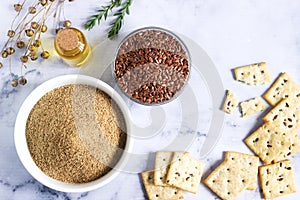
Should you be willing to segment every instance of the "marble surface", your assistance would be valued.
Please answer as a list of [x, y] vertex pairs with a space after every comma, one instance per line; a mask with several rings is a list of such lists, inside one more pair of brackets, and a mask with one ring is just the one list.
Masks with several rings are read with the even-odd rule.
[[[300, 1], [290, 0], [245, 0], [241, 1], [233, 0], [153, 0], [151, 1], [134, 1], [131, 11], [131, 15], [127, 16], [121, 34], [145, 26], [160, 26], [174, 31], [191, 39], [205, 50], [215, 64], [223, 82], [224, 88], [230, 88], [235, 91], [241, 101], [260, 95], [266, 90], [268, 86], [251, 87], [233, 80], [231, 69], [237, 66], [262, 61], [267, 61], [273, 80], [281, 71], [286, 71], [300, 85], [300, 61], [299, 57], [300, 51], [300, 11]], [[6, 200], [31, 199], [43, 200], [62, 199], [132, 199], [137, 200], [146, 198], [141, 183], [139, 175], [135, 173], [120, 173], [117, 178], [107, 185], [99, 189], [85, 193], [62, 193], [48, 188], [40, 184], [25, 170], [16, 153], [13, 140], [13, 130], [16, 116], [21, 105], [28, 94], [42, 82], [59, 75], [77, 73], [92, 73], [86, 69], [76, 69], [65, 66], [56, 56], [52, 56], [49, 61], [31, 65], [26, 71], [29, 82], [25, 87], [12, 88], [8, 79], [9, 71], [7, 67], [1, 68], [0, 87], [1, 92], [0, 103], [0, 199]], [[207, 88], [201, 80], [197, 83], [197, 73], [194, 73], [193, 89], [197, 88], [204, 93], [205, 100], [199, 103], [199, 126], [193, 130], [189, 130], [188, 118], [181, 120], [177, 118], [183, 114], [176, 101], [166, 107], [168, 116], [164, 129], [155, 136], [159, 143], [146, 140], [138, 141], [133, 151], [146, 154], [160, 149], [167, 144], [169, 140], [179, 135], [195, 134], [195, 138], [188, 149], [194, 157], [198, 157], [201, 146], [206, 137], [211, 119], [211, 109], [214, 109], [210, 103]], [[233, 115], [225, 115], [225, 120], [221, 138], [211, 153], [207, 156], [201, 159], [206, 163], [205, 176], [222, 160], [225, 151], [238, 151], [246, 153], [252, 153], [243, 142], [244, 137], [251, 133], [260, 121], [261, 114], [256, 114], [244, 120], [237, 111]], [[66, 3], [66, 14], [72, 21], [74, 26], [81, 28], [89, 15], [104, 1], [91, 0]], [[0, 43], [3, 44], [6, 40], [6, 33], [14, 14], [12, 7], [12, 1], [2, 0], [0, 10], [1, 22], [0, 33]], [[99, 44], [107, 42], [105, 32], [108, 27], [108, 23], [103, 23], [101, 27], [97, 27], [90, 31], [84, 31], [92, 47], [99, 50]], [[141, 127], [146, 127], [151, 123], [150, 110], [128, 102], [135, 122]], [[185, 193], [185, 199], [191, 200], [196, 199], [219, 199], [201, 183], [197, 195]], [[291, 157], [294, 166], [297, 188], [300, 192], [300, 153]], [[253, 191], [245, 191], [237, 199], [262, 199], [261, 192], [257, 189]], [[137, 163], [141, 169], [151, 169], [153, 165], [153, 159], [150, 155], [144, 163]], [[51, 51], [53, 35], [49, 34], [44, 36], [46, 45]], [[285, 199], [292, 200], [299, 197], [299, 192], [277, 199]], [[182, 123], [185, 128], [182, 133], [177, 133]], [[15, 71], [20, 70], [16, 66]], [[105, 74], [101, 77], [105, 80]]]

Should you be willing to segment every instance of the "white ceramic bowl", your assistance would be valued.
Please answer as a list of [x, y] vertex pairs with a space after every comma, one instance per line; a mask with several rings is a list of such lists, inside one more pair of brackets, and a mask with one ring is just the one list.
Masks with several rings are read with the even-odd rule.
[[[15, 125], [14, 134], [15, 148], [16, 146], [17, 153], [22, 163], [28, 172], [37, 180], [46, 186], [53, 189], [64, 192], [84, 192], [96, 189], [103, 186], [108, 183], [117, 176], [119, 172], [123, 169], [133, 146], [131, 135], [131, 117], [127, 106], [119, 94], [112, 88], [101, 80], [91, 77], [83, 75], [64, 75], [47, 81], [39, 86], [26, 98], [21, 107], [17, 116]], [[48, 92], [56, 88], [68, 84], [84, 84], [98, 88], [110, 96], [119, 106], [124, 116], [126, 125], [127, 137], [125, 149], [120, 159], [113, 169], [107, 173], [107, 174], [100, 178], [91, 182], [79, 184], [72, 184], [59, 181], [52, 178], [44, 174], [37, 165], [36, 165], [31, 156], [27, 145], [26, 136], [26, 125], [27, 119], [32, 109], [39, 99]]]

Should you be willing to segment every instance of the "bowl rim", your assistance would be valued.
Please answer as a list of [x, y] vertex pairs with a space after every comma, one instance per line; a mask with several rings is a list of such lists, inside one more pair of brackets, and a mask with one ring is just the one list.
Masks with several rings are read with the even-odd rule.
[[[187, 84], [189, 80], [191, 75], [192, 63], [191, 55], [187, 46], [183, 40], [177, 34], [172, 31], [165, 28], [154, 26], [145, 26], [147, 27], [142, 27], [134, 30], [130, 32], [122, 39], [117, 48], [115, 52], [112, 67], [112, 76], [118, 88], [122, 93], [123, 94], [131, 100], [141, 105], [148, 106], [158, 106], [166, 104], [178, 98], [183, 91]], [[189, 72], [186, 80], [182, 87], [173, 97], [168, 100], [161, 102], [152, 104], [148, 104], [137, 100], [133, 98], [126, 93], [124, 92], [119, 83], [117, 80], [115, 72], [116, 59], [117, 59], [120, 48], [127, 39], [134, 35], [147, 30], [155, 30], [159, 31], [164, 32], [170, 35], [181, 44], [185, 51], [187, 55], [189, 64], [188, 65]]]
[[[130, 152], [132, 151], [133, 145], [133, 140], [130, 135], [132, 130], [131, 117], [128, 107], [120, 95], [110, 86], [104, 82], [96, 78], [84, 75], [74, 74], [66, 75], [53, 78], [43, 83], [33, 90], [27, 97], [20, 108], [15, 122], [14, 133], [14, 140], [15, 146], [18, 156], [26, 170], [38, 181], [44, 185], [55, 190], [63, 192], [87, 192], [101, 187], [107, 184], [115, 178], [125, 166], [128, 160]], [[122, 112], [123, 113], [126, 125], [127, 136], [124, 151], [120, 159], [114, 167], [105, 175], [93, 181], [86, 183], [75, 184], [59, 181], [48, 176], [42, 172], [38, 166], [36, 165], [31, 156], [27, 145], [26, 136], [26, 123], [31, 110], [40, 98], [50, 91], [61, 86], [70, 84], [85, 84], [99, 89], [107, 94], [115, 101]]]

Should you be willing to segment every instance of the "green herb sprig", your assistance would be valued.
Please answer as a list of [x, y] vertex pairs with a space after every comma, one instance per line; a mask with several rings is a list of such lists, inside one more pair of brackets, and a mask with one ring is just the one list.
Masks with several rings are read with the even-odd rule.
[[118, 34], [124, 22], [124, 18], [126, 14], [128, 15], [130, 14], [129, 9], [129, 8], [132, 4], [132, 0], [128, 0], [122, 3], [122, 0], [111, 0], [109, 5], [104, 6], [103, 5], [101, 9], [97, 10], [98, 14], [92, 15], [85, 25], [84, 24], [85, 29], [90, 30], [98, 23], [99, 26], [102, 19], [106, 20], [110, 11], [114, 8], [121, 7], [113, 16], [117, 18], [109, 25], [111, 26], [110, 30], [108, 34], [108, 38], [112, 39], [113, 38]]

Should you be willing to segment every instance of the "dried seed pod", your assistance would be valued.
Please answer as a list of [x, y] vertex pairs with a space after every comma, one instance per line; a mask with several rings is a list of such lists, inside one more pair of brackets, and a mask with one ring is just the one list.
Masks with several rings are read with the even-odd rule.
[[32, 29], [29, 29], [25, 30], [25, 32], [28, 37], [32, 37], [34, 35], [34, 31]]
[[6, 50], [9, 56], [10, 55], [11, 55], [15, 53], [15, 49], [13, 47], [9, 47], [7, 48], [6, 49]]
[[41, 54], [41, 57], [45, 59], [48, 59], [50, 55], [51, 54], [47, 51], [43, 51]]
[[29, 7], [28, 10], [30, 14], [35, 14], [36, 12], [36, 8], [34, 7]]
[[2, 58], [7, 58], [8, 57], [8, 53], [5, 49], [2, 53]]
[[13, 87], [17, 87], [18, 85], [18, 80], [14, 79], [11, 81], [12, 88]]
[[30, 59], [33, 61], [37, 60], [38, 58], [37, 54], [32, 54], [31, 56], [30, 54]]
[[20, 57], [20, 61], [23, 63], [26, 63], [28, 60], [28, 56], [25, 55]]
[[43, 33], [47, 31], [47, 29], [48, 29], [46, 25], [42, 25], [41, 29], [41, 33], [42, 31]]
[[20, 12], [22, 8], [22, 5], [20, 4], [14, 4], [14, 8], [16, 12]]
[[48, 2], [48, 0], [40, 0], [40, 4], [43, 6], [45, 6]]
[[26, 45], [25, 44], [23, 41], [17, 41], [16, 46], [21, 49], [22, 48]]
[[13, 30], [9, 30], [7, 34], [7, 36], [10, 36], [8, 37], [13, 38], [15, 35], [15, 31]]
[[71, 27], [72, 24], [70, 20], [66, 20], [65, 22], [64, 20], [63, 26], [67, 28]]
[[36, 51], [36, 46], [32, 45], [30, 45], [29, 48], [30, 51]]
[[40, 47], [41, 45], [41, 41], [39, 40], [35, 40], [34, 45], [36, 47]]
[[31, 28], [33, 29], [37, 29], [39, 26], [37, 22], [31, 22]]
[[27, 79], [23, 77], [22, 76], [19, 80], [19, 84], [24, 85], [27, 83]]
[[3, 65], [0, 61], [0, 70], [3, 66]]

